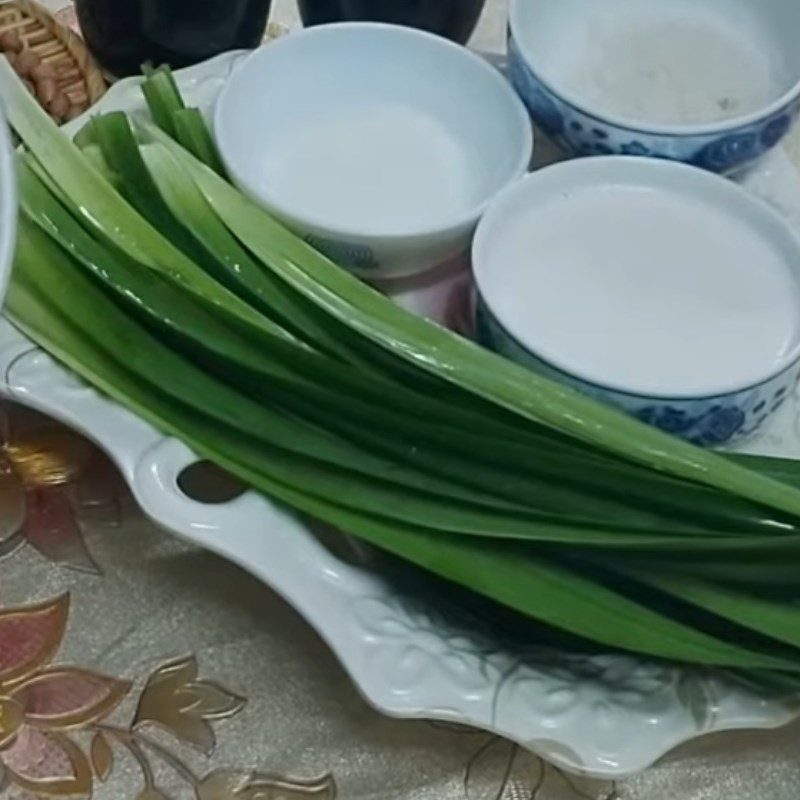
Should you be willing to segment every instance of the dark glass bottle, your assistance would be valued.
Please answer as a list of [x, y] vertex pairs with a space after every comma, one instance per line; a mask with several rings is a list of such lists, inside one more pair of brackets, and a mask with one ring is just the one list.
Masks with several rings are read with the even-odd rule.
[[230, 49], [255, 47], [263, 36], [272, 0], [76, 0], [76, 7], [83, 34], [90, 49], [104, 67], [113, 74], [119, 76], [138, 73], [143, 63], [150, 62], [156, 65], [166, 63], [176, 67], [188, 66]]
[[486, 0], [299, 0], [300, 12], [306, 26], [333, 22], [352, 21], [375, 21], [395, 23], [425, 29], [464, 44], [474, 32]]

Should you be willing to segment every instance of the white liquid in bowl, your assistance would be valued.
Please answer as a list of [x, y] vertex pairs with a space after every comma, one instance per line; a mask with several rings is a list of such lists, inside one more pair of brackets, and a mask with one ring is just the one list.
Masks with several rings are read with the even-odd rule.
[[709, 124], [757, 112], [779, 98], [799, 76], [790, 76], [779, 44], [764, 25], [756, 3], [749, 4], [736, 0], [670, 0], [666, 3], [649, 0], [605, 0], [596, 3], [583, 0], [547, 0], [537, 29], [536, 3], [529, 9], [530, 49], [540, 61], [541, 74], [557, 88], [589, 109], [601, 110], [633, 123], [680, 125]]
[[758, 383], [773, 367], [776, 372], [800, 341], [800, 289], [784, 249], [728, 209], [665, 189], [629, 185], [600, 185], [569, 190], [508, 217], [492, 249], [490, 285], [481, 289], [497, 319], [530, 350], [553, 365], [595, 383], [640, 394], [663, 396], [707, 396]]
[[467, 150], [463, 140], [453, 134], [435, 118], [418, 109], [394, 102], [379, 106], [349, 107], [313, 120], [306, 128], [296, 130], [268, 155], [269, 163], [263, 173], [263, 185], [287, 207], [296, 209], [305, 216], [317, 217], [332, 227], [354, 230], [377, 229], [385, 232], [432, 228], [465, 212], [479, 202], [483, 191], [479, 165]]

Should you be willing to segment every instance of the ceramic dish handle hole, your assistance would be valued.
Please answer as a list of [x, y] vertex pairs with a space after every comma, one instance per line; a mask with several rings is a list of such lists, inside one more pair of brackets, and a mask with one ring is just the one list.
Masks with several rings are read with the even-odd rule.
[[248, 489], [243, 483], [236, 478], [209, 461], [198, 461], [183, 469], [176, 478], [176, 484], [185, 497], [195, 502], [205, 505], [222, 505], [234, 501], [246, 493]]
[[175, 439], [165, 438], [158, 442], [145, 453], [136, 466], [131, 485], [136, 499], [145, 511], [159, 523], [179, 534], [187, 535], [198, 544], [213, 546], [220, 531], [238, 531], [252, 510], [253, 495], [240, 483], [191, 451], [186, 445]]

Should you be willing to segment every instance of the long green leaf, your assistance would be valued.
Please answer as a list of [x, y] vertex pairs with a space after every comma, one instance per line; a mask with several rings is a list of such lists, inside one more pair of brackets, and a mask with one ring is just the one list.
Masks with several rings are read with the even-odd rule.
[[800, 606], [797, 598], [782, 603], [764, 599], [742, 590], [735, 590], [707, 581], [638, 570], [625, 570], [627, 574], [639, 581], [705, 610], [779, 641], [800, 648]]
[[[344, 450], [356, 470], [468, 503], [508, 510], [512, 500], [524, 518], [546, 520], [557, 515], [561, 523], [610, 530], [616, 533], [693, 533], [700, 537], [706, 533], [696, 522], [682, 523], [676, 515], [660, 517], [653, 512], [579, 489], [557, 480], [515, 475], [493, 464], [486, 466], [428, 447], [413, 435], [419, 433], [420, 425], [406, 427], [407, 436], [395, 437], [404, 425], [404, 415], [388, 415], [358, 399], [358, 392], [342, 401], [336, 392], [313, 386], [235, 335], [202, 310], [191, 308], [177, 290], [94, 240], [66, 214], [24, 164], [19, 167], [23, 206], [27, 214], [52, 235], [101, 281], [138, 312], [147, 314], [157, 326], [170, 332], [174, 339], [189, 339], [194, 357], [206, 350], [215, 360], [226, 364], [225, 378], [233, 378], [241, 386], [249, 386], [253, 395], [271, 404], [281, 400], [285, 411], [304, 416], [351, 441], [369, 444], [371, 451], [394, 459], [393, 467], [375, 459], [359, 460], [359, 452], [351, 448]], [[574, 540], [586, 544], [616, 542], [628, 548], [663, 541], [652, 536], [636, 540], [626, 538], [598, 539], [587, 534]], [[327, 370], [320, 356], [307, 355], [319, 363], [309, 371], [323, 379]], [[491, 439], [477, 445], [471, 456], [480, 455], [480, 449], [498, 447]], [[423, 474], [407, 472], [397, 461], [426, 469]], [[331, 381], [341, 377], [343, 366], [329, 370]], [[439, 427], [434, 425], [428, 436], [434, 439]], [[536, 455], [527, 450], [521, 461]], [[311, 445], [304, 449], [306, 456], [314, 452]], [[534, 518], [526, 509], [541, 512]], [[484, 521], [485, 533], [493, 529]], [[692, 546], [703, 546], [701, 537]], [[441, 480], [455, 478], [458, 484]], [[377, 400], [382, 389], [373, 393]]]
[[150, 127], [145, 128], [155, 139], [163, 142], [180, 159], [220, 218], [262, 262], [298, 291], [367, 338], [422, 369], [462, 387], [509, 410], [654, 469], [712, 486], [797, 516], [800, 512], [800, 490], [747, 470], [715, 454], [690, 445], [490, 353], [440, 327], [409, 314], [323, 257], [162, 133]]
[[353, 532], [376, 545], [449, 580], [453, 580], [550, 625], [600, 643], [660, 657], [712, 665], [797, 672], [800, 668], [796, 662], [730, 645], [678, 623], [565, 570], [550, 565], [545, 561], [479, 541], [445, 536], [434, 538], [411, 527], [387, 523], [307, 496], [268, 477], [254, 466], [262, 458], [250, 442], [193, 414], [182, 413], [172, 404], [159, 399], [156, 391], [143, 389], [121, 366], [47, 308], [50, 301], [27, 284], [28, 273], [17, 278], [9, 296], [11, 312], [29, 334], [46, 343], [48, 349], [114, 397], [122, 399], [167, 432], [176, 433], [198, 451], [279, 500]]
[[[102, 294], [76, 271], [55, 247], [51, 247], [25, 223], [21, 224], [20, 243], [31, 252], [43, 253], [34, 264], [21, 252], [20, 263], [45, 287], [57, 283], [74, 300], [61, 312], [86, 336], [97, 330], [103, 346], [123, 359], [128, 371], [159, 387], [161, 392], [191, 407], [194, 413], [205, 413], [260, 442], [274, 470], [292, 485], [304, 485], [308, 492], [319, 497], [338, 497], [344, 505], [439, 530], [475, 535], [612, 547], [638, 547], [648, 543], [669, 545], [672, 537], [627, 534], [593, 527], [577, 527], [567, 518], [525, 509], [515, 512], [496, 507], [489, 511], [478, 505], [482, 499], [486, 505], [492, 501], [474, 493], [474, 497], [458, 487], [368, 455], [343, 442], [251, 401], [171, 353], [141, 332], [138, 337], [116, 334], [113, 309], [104, 307]], [[725, 547], [726, 540], [706, 541], [700, 536], [692, 538], [691, 546]], [[206, 331], [213, 339], [214, 325], [211, 319], [206, 321]], [[136, 286], [136, 279], [131, 273], [124, 285]], [[79, 251], [88, 252], [91, 246], [85, 241]], [[180, 302], [173, 302], [173, 311], [180, 314]], [[114, 269], [111, 261], [105, 261], [105, 270]], [[402, 490], [394, 486], [395, 481], [405, 486]], [[94, 269], [96, 278], [103, 270]], [[767, 544], [759, 540], [754, 546]]]
[[[167, 273], [186, 282], [197, 291], [200, 283], [199, 294], [240, 320], [245, 318], [256, 327], [264, 326], [263, 318], [254, 319], [244, 307], [236, 304], [230, 296], [221, 293], [218, 283], [204, 281], [193, 264], [175, 256], [168, 243], [140, 219], [101, 177], [82, 160], [78, 151], [54, 130], [45, 116], [33, 111], [30, 101], [10, 70], [3, 71], [0, 64], [0, 80], [12, 118], [28, 144], [55, 173], [57, 179], [76, 187], [76, 204], [84, 210], [84, 217], [91, 223], [96, 223], [99, 215], [108, 221], [99, 227], [105, 235], [111, 235], [118, 244], [127, 246], [132, 256], [154, 269], [163, 269], [163, 264], [156, 254], [165, 255], [169, 266]], [[688, 469], [676, 469], [677, 473], [700, 479], [740, 493], [745, 496], [791, 513], [796, 510], [794, 493], [777, 484], [757, 478], [752, 479], [749, 473], [726, 465], [727, 469], [721, 468], [721, 476], [709, 477], [715, 471], [707, 469], [708, 454], [699, 454], [689, 448], [679, 451], [685, 455], [692, 454], [700, 461], [684, 465]], [[430, 347], [427, 354], [414, 352], [412, 347], [405, 355], [420, 364], [426, 359], [432, 362]], [[642, 428], [636, 430], [643, 435], [635, 438], [634, 450], [640, 450], [638, 443], [657, 434]], [[325, 270], [336, 276], [335, 281], [345, 280], [336, 269], [322, 259]], [[427, 324], [424, 331], [436, 340], [444, 333]], [[302, 270], [289, 271], [300, 277], [299, 288], [308, 283]], [[667, 453], [666, 464], [656, 463], [659, 468], [668, 468], [675, 455]], [[265, 220], [275, 226], [269, 217], [258, 212], [257, 220], [263, 225]], [[574, 421], [574, 416], [562, 410], [557, 417]], [[313, 280], [311, 286], [316, 292], [315, 298], [319, 301], [319, 287]], [[343, 310], [341, 298], [333, 304], [339, 311]], [[516, 375], [532, 380], [523, 370]], [[403, 340], [396, 340], [394, 344], [404, 349]], [[489, 362], [494, 367], [503, 362], [495, 359]], [[601, 408], [598, 412], [602, 417], [609, 412]], [[527, 405], [528, 416], [537, 417]], [[659, 442], [670, 443], [669, 437], [663, 437]], [[283, 233], [284, 239], [287, 235], [279, 225], [276, 230]], [[565, 399], [560, 389], [554, 393]], [[258, 211], [250, 206], [250, 214]], [[288, 240], [297, 245], [296, 240], [292, 237]], [[56, 158], [48, 158], [48, 154], [55, 154]], [[237, 193], [233, 193], [240, 200], [244, 200]], [[468, 346], [461, 342], [457, 347]], [[682, 445], [671, 442], [676, 448]], [[604, 434], [597, 439], [604, 441]], [[579, 428], [586, 430], [582, 422]], [[623, 425], [632, 423], [625, 421]]]
[[188, 179], [180, 180], [182, 174], [175, 166], [175, 160], [162, 145], [152, 145], [141, 148], [141, 156], [148, 169], [150, 177], [173, 216], [181, 221], [210, 257], [214, 277], [255, 308], [273, 318], [296, 337], [318, 350], [338, 356], [349, 362], [363, 363], [337, 336], [338, 331], [286, 285], [260, 266], [231, 234], [214, 213], [192, 181]]
[[208, 276], [146, 221], [86, 159], [76, 145], [60, 132], [52, 120], [30, 95], [6, 60], [0, 58], [0, 94], [3, 98], [10, 123], [56, 184], [69, 189], [70, 200], [84, 224], [121, 249], [133, 259], [183, 285], [205, 304], [215, 309], [237, 327], [257, 335], [263, 331], [286, 337], [290, 335], [272, 323]]
[[[327, 424], [348, 428], [348, 434], [400, 456], [390, 437], [381, 442], [384, 430], [404, 430], [414, 437], [406, 448], [406, 456], [418, 463], [423, 461], [439, 475], [442, 465], [457, 471], [473, 485], [491, 486], [507, 498], [526, 498], [531, 490], [541, 497], [540, 487], [526, 483], [507, 471], [510, 464], [546, 476], [554, 494], [569, 492], [570, 485], [578, 482], [587, 500], [601, 492], [605, 495], [602, 505], [615, 504], [618, 509], [626, 499], [639, 498], [648, 504], [650, 519], [669, 514], [675, 527], [682, 513], [687, 513], [690, 528], [702, 521], [729, 531], [736, 528], [778, 533], [782, 531], [791, 532], [793, 526], [786, 521], [766, 520], [763, 510], [755, 511], [737, 498], [715, 498], [708, 493], [683, 483], [668, 482], [652, 472], [648, 474], [629, 465], [609, 463], [607, 458], [589, 458], [575, 448], [576, 457], [564, 456], [564, 444], [552, 438], [525, 432], [512, 444], [505, 441], [510, 435], [504, 425], [494, 425], [486, 430], [489, 419], [461, 411], [450, 403], [441, 405], [398, 388], [388, 392], [382, 389], [378, 395], [362, 381], [353, 396], [348, 398], [353, 414], [329, 414]], [[220, 222], [176, 160], [162, 145], [148, 145], [142, 148], [144, 159], [165, 199], [176, 216], [183, 215], [188, 226], [206, 237], [207, 246], [216, 252], [221, 260], [230, 260]], [[469, 459], [460, 470], [453, 458], [443, 463], [419, 442], [419, 438], [438, 447], [446, 447]], [[481, 471], [479, 479], [471, 480], [469, 474], [476, 459], [491, 461], [491, 472]], [[380, 416], [384, 417], [373, 429], [348, 425], [348, 419], [375, 419]], [[398, 413], [390, 423], [380, 410], [394, 400]], [[585, 503], [587, 515], [601, 513], [596, 505]], [[359, 397], [374, 403], [374, 411], [368, 413]], [[426, 427], [417, 422], [428, 418], [438, 421]], [[318, 408], [334, 408], [332, 397]], [[258, 282], [252, 271], [245, 278], [246, 282]], [[316, 338], [314, 344], [326, 349], [329, 344]], [[476, 437], [483, 429], [488, 437], [484, 441]], [[233, 263], [240, 263], [234, 249]]]
[[170, 70], [166, 66], [157, 69], [145, 68], [145, 76], [141, 88], [153, 119], [165, 132], [174, 137], [176, 133], [174, 122], [174, 115], [185, 107], [181, 94]]
[[[296, 476], [295, 480], [324, 494], [334, 493], [359, 506], [407, 519], [426, 520], [431, 526], [474, 534], [554, 538], [570, 534], [570, 529], [547, 524], [549, 517], [526, 510], [516, 513], [499, 508], [490, 514], [480, 508], [481, 501], [490, 505], [492, 499], [366, 454], [348, 444], [263, 405], [256, 405], [224, 384], [219, 383], [151, 340], [149, 349], [133, 346], [130, 338], [114, 336], [115, 329], [102, 313], [103, 299], [97, 290], [75, 273], [69, 261], [22, 222], [20, 240], [25, 247], [46, 254], [35, 267], [41, 286], [54, 285], [57, 280], [61, 289], [80, 299], [64, 312], [76, 327], [98, 332], [105, 346], [124, 357], [129, 370], [158, 385], [164, 393], [191, 406], [196, 413], [204, 411], [260, 441], [275, 465]], [[225, 329], [215, 333], [216, 324], [212, 317], [187, 314], [178, 296], [168, 294], [170, 287], [162, 287], [175, 315], [187, 326], [201, 325], [212, 341], [221, 341]], [[99, 260], [105, 266], [92, 269], [96, 278], [120, 267], [109, 260]], [[129, 292], [137, 286], [137, 276], [130, 271], [125, 282], [115, 288]], [[571, 532], [582, 541], [593, 541], [592, 530]], [[90, 242], [81, 242], [81, 253], [90, 253]], [[406, 487], [402, 492], [392, 486], [396, 483]], [[27, 263], [21, 254], [21, 264]]]
[[[375, 437], [328, 412], [349, 396], [303, 369], [316, 357], [324, 369], [335, 361], [271, 330], [261, 313], [212, 278], [217, 263], [202, 265], [168, 243], [154, 214], [145, 245], [131, 250], [95, 194], [61, 192], [59, 174], [68, 174], [49, 160], [44, 137], [35, 153], [48, 175], [49, 187], [84, 221], [70, 228], [71, 218], [30, 172], [27, 179], [50, 201], [45, 212], [29, 194], [21, 226], [18, 262], [10, 298], [11, 314], [28, 333], [108, 394], [279, 501], [347, 531], [414, 564], [576, 636], [635, 652], [740, 670], [800, 672], [800, 658], [776, 643], [795, 645], [787, 606], [702, 580], [687, 580], [680, 570], [690, 553], [707, 554], [708, 563], [743, 567], [749, 559], [767, 565], [793, 560], [800, 547], [794, 517], [764, 514], [759, 503], [795, 515], [800, 490], [743, 470], [737, 460], [704, 456], [687, 467], [689, 447], [659, 451], [657, 464], [642, 457], [661, 436], [623, 452], [617, 438], [630, 422], [546, 383], [536, 384], [538, 412], [520, 394], [529, 373], [500, 365], [501, 385], [493, 395], [482, 382], [490, 364], [505, 364], [418, 320], [410, 322], [396, 309], [382, 317], [381, 302], [240, 197], [243, 222], [224, 221], [300, 305], [350, 333], [352, 344], [378, 371], [366, 380], [366, 393], [409, 377], [412, 402], [453, 403], [459, 416], [486, 413], [486, 443], [492, 444], [489, 428], [501, 429], [499, 460], [522, 464], [542, 443], [541, 487], [559, 507], [554, 516], [537, 512], [462, 487], [492, 461], [481, 457], [455, 483], [433, 469], [440, 458], [444, 467], [454, 451], [418, 425], [406, 429], [427, 437], [422, 461], [402, 459], [391, 406], [373, 413], [362, 401], [359, 413], [377, 424]], [[607, 565], [613, 555], [596, 550], [614, 548], [618, 569], [671, 595], [770, 637], [744, 647], [683, 623], [642, 592], [638, 602], [572, 568], [554, 565], [565, 555]], [[586, 521], [574, 526], [563, 510], [573, 488], [578, 505], [593, 469], [602, 473], [609, 490], [594, 497], [609, 516], [642, 513], [642, 530], [633, 535]], [[204, 204], [218, 212], [225, 194], [189, 154], [173, 144], [170, 153], [196, 182]], [[673, 496], [679, 520], [696, 503], [699, 521], [690, 535], [655, 535], [646, 515], [667, 525]], [[634, 496], [629, 509], [609, 478], [616, 470], [651, 492], [664, 487], [664, 498]], [[546, 482], [553, 465], [573, 462], [577, 474], [562, 494]], [[726, 500], [738, 525], [705, 531], [709, 518], [719, 525]], [[113, 188], [85, 160], [73, 162], [74, 176], [94, 174], [115, 195]], [[123, 176], [131, 172], [118, 156], [136, 149], [129, 135], [114, 163]], [[36, 120], [28, 101], [17, 98], [24, 127]], [[359, 403], [357, 374], [345, 373], [354, 404]], [[156, 263], [177, 253], [182, 259], [179, 270]], [[302, 369], [279, 358], [282, 353], [301, 354]], [[748, 474], [756, 486], [749, 494], [736, 487]], [[178, 209], [165, 205], [179, 226], [187, 227]], [[113, 135], [106, 153], [113, 163], [118, 136]], [[257, 218], [268, 235], [253, 240]], [[559, 415], [550, 404], [559, 396], [566, 402]], [[485, 433], [466, 432], [473, 448]], [[779, 468], [758, 461], [758, 469], [766, 474]], [[517, 450], [512, 439], [517, 425], [521, 436]], [[585, 435], [586, 421], [601, 428]], [[365, 330], [368, 319], [375, 318], [375, 331]], [[646, 560], [663, 562], [649, 571]], [[571, 417], [586, 412], [583, 424]]]
[[[113, 113], [93, 117], [88, 124], [94, 128], [95, 136], [106, 164], [120, 179], [113, 184], [135, 209], [172, 244], [195, 263], [201, 265], [209, 257], [185, 228], [175, 217], [161, 196], [141, 156], [127, 115], [122, 112]], [[87, 149], [82, 152], [87, 156]]]
[[173, 114], [173, 124], [176, 134], [177, 141], [197, 158], [222, 177], [226, 177], [226, 171], [215, 143], [211, 135], [201, 112], [195, 108], [188, 108], [177, 111]]

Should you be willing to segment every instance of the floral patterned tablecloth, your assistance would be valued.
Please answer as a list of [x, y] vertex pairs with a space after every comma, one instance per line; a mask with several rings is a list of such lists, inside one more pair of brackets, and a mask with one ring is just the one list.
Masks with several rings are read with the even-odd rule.
[[[324, 644], [283, 601], [239, 569], [155, 530], [134, 506], [110, 463], [88, 443], [44, 418], [14, 406], [0, 408], [0, 799], [33, 800], [38, 797], [93, 797], [120, 800], [376, 800], [564, 800], [619, 797], [625, 800], [796, 800], [800, 783], [800, 726], [776, 733], [740, 734], [712, 737], [683, 749], [647, 773], [615, 786], [574, 781], [514, 746], [485, 734], [422, 723], [397, 722], [380, 717], [364, 703]], [[500, 47], [505, 23], [504, 0], [491, 0], [475, 42], [489, 51]], [[293, 1], [278, 0], [272, 19], [288, 26], [296, 23]], [[75, 23], [71, 6], [63, 0], [45, 0], [64, 22]]]

